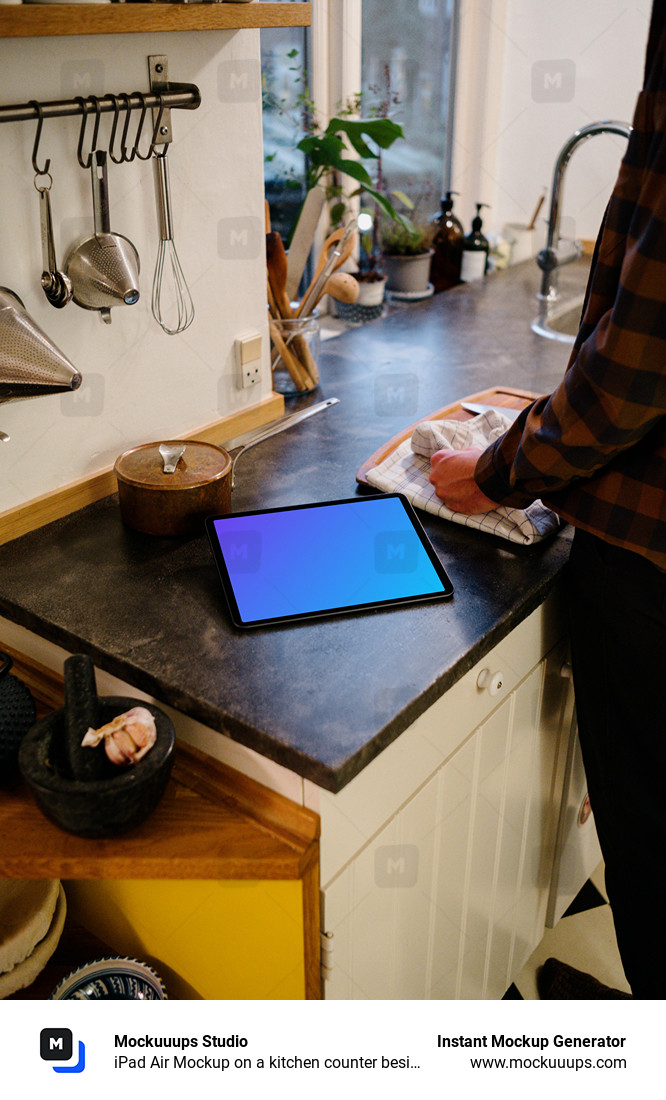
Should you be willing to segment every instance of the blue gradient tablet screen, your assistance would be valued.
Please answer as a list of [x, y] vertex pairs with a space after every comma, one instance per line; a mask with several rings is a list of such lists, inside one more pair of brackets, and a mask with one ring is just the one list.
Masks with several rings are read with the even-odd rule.
[[232, 514], [207, 520], [207, 526], [234, 622], [246, 626], [450, 595], [453, 588], [410, 505], [398, 494], [266, 511]]

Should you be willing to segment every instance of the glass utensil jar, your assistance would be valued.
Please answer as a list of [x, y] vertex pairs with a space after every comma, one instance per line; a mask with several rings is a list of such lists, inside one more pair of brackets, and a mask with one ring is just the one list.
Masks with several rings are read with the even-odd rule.
[[306, 317], [280, 318], [270, 318], [271, 352], [274, 390], [285, 395], [291, 395], [308, 392], [314, 389], [319, 382], [320, 324], [318, 313], [316, 312]]

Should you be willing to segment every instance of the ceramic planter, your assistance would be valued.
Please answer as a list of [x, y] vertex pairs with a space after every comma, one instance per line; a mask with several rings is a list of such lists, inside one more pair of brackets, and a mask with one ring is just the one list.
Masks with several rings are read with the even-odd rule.
[[357, 301], [358, 306], [375, 306], [379, 305], [383, 302], [387, 279], [384, 277], [375, 281], [365, 281], [359, 278], [359, 295]]
[[433, 249], [414, 255], [382, 255], [381, 264], [388, 277], [387, 288], [389, 292], [408, 294], [426, 293], [429, 283], [430, 266]]

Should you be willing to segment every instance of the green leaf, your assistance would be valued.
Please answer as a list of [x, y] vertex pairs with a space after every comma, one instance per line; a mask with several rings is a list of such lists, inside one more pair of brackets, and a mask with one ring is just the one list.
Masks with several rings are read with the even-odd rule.
[[400, 216], [399, 216], [390, 202], [384, 195], [370, 187], [365, 188], [366, 193], [370, 195], [381, 209], [387, 214], [389, 218], [400, 220]]
[[414, 203], [412, 199], [405, 193], [401, 191], [397, 190], [392, 190], [391, 194], [409, 210], [414, 210]]
[[335, 228], [342, 223], [347, 211], [346, 203], [342, 202], [334, 203], [330, 208], [330, 222], [332, 227]]
[[366, 158], [376, 159], [377, 155], [367, 144], [366, 137], [383, 149], [389, 148], [397, 138], [404, 136], [401, 126], [389, 119], [381, 118], [361, 120], [333, 117], [326, 128], [326, 133], [344, 133], [353, 148], [361, 157]]
[[340, 158], [331, 166], [362, 184], [365, 190], [372, 186], [372, 179], [366, 169], [360, 162], [346, 158]]
[[344, 142], [334, 134], [325, 133], [321, 135], [306, 136], [296, 146], [318, 166], [331, 167], [338, 161], [342, 152], [345, 148]]
[[340, 155], [347, 149], [344, 143], [337, 135], [326, 133], [322, 135], [304, 137], [297, 146], [309, 159], [314, 174], [322, 170], [335, 170], [351, 177], [364, 186], [371, 186], [372, 180], [366, 168], [358, 161]]

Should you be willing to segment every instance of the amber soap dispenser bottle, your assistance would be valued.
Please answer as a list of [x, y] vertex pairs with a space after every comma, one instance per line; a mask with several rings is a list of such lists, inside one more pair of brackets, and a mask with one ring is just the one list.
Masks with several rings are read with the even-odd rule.
[[430, 279], [436, 294], [459, 284], [463, 249], [464, 231], [461, 223], [453, 212], [453, 196], [457, 192], [447, 191], [446, 197], [441, 199], [441, 211], [433, 220], [436, 228], [432, 243], [434, 251], [431, 263]]

